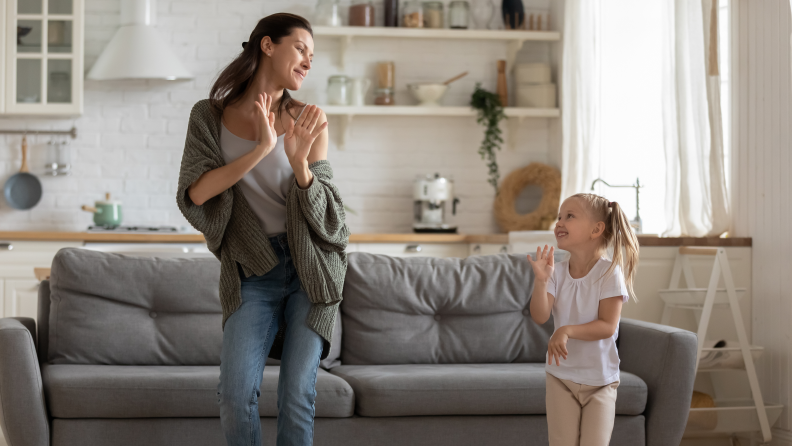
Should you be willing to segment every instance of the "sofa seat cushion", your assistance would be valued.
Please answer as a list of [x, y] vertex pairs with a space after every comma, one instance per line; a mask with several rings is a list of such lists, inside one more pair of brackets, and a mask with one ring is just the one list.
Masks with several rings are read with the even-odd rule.
[[[545, 414], [545, 372], [543, 363], [512, 363], [508, 364], [432, 364], [341, 366], [331, 369], [332, 373], [346, 380], [353, 388], [356, 399], [356, 411], [358, 415], [372, 417], [442, 415], [522, 415]], [[647, 398], [647, 387], [643, 380], [633, 374], [622, 372], [617, 394], [616, 415], [637, 415], [643, 413]]]
[[[59, 418], [139, 418], [220, 417], [217, 393], [220, 371], [219, 366], [136, 366], [45, 364], [42, 368], [42, 377], [51, 417]], [[342, 379], [320, 368], [317, 375], [316, 417], [352, 417], [354, 410], [354, 395], [351, 387]], [[259, 400], [259, 412], [261, 417], [277, 417], [277, 389], [280, 366], [268, 366], [264, 369]]]

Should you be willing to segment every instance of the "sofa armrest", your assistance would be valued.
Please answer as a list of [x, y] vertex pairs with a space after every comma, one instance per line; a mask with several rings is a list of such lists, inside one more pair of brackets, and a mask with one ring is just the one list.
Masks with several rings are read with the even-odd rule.
[[646, 446], [662, 446], [680, 443], [687, 421], [692, 395], [695, 373], [697, 338], [693, 332], [668, 326], [628, 319], [622, 319], [620, 324], [619, 343], [620, 369], [635, 374], [644, 380], [648, 387], [647, 405], [644, 414], [646, 421]]
[[49, 426], [40, 368], [35, 347], [35, 320], [28, 318], [1, 318], [0, 323], [0, 424], [7, 443], [13, 446], [49, 446]]

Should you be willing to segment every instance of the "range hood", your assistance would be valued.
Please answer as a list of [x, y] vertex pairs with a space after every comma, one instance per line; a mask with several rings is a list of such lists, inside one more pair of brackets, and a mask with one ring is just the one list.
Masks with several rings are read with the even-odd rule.
[[121, 26], [107, 45], [87, 75], [87, 79], [98, 80], [139, 79], [161, 79], [168, 80], [193, 79], [192, 75], [173, 52], [154, 27], [156, 23], [156, 0], [121, 0]]

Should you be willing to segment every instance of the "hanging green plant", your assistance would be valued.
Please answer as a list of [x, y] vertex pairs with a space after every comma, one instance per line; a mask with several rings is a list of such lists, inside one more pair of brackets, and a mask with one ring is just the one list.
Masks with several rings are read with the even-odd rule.
[[493, 187], [497, 196], [498, 190], [498, 182], [500, 175], [495, 150], [502, 150], [500, 145], [503, 141], [499, 125], [502, 120], [506, 118], [498, 95], [483, 89], [478, 82], [472, 95], [470, 105], [477, 110], [477, 122], [485, 126], [485, 135], [478, 152], [481, 155], [482, 159], [486, 159], [489, 172], [489, 182]]

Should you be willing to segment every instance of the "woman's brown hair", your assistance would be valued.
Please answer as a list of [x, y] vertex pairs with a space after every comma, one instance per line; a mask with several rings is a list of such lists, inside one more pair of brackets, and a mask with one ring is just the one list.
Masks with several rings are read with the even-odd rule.
[[634, 278], [637, 267], [639, 254], [639, 243], [627, 217], [617, 202], [610, 202], [606, 198], [593, 194], [581, 193], [571, 196], [581, 200], [588, 209], [595, 221], [601, 221], [605, 223], [605, 229], [601, 237], [603, 250], [612, 244], [613, 248], [613, 257], [611, 267], [606, 271], [605, 276], [611, 274], [618, 264], [623, 273], [628, 292], [636, 301], [633, 285]]
[[[297, 15], [286, 13], [276, 13], [261, 19], [251, 33], [248, 42], [242, 43], [243, 51], [219, 74], [210, 91], [209, 98], [213, 111], [220, 116], [226, 107], [242, 97], [258, 69], [263, 53], [261, 49], [261, 40], [268, 35], [274, 44], [279, 44], [282, 38], [291, 34], [295, 28], [300, 28], [306, 30], [313, 36], [311, 25], [306, 19]], [[291, 114], [288, 110], [305, 105], [291, 98], [289, 92], [285, 88], [276, 114], [279, 119], [284, 109]]]

